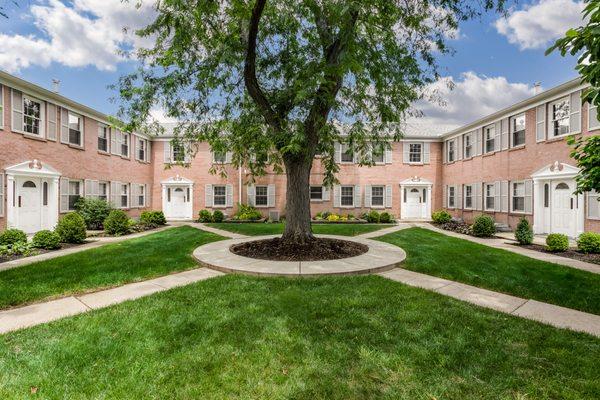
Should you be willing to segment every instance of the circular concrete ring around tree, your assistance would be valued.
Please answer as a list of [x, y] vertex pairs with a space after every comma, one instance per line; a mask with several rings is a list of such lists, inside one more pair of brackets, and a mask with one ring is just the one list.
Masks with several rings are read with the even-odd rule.
[[209, 243], [196, 248], [192, 255], [203, 265], [212, 269], [227, 273], [236, 273], [266, 276], [312, 276], [358, 274], [365, 274], [386, 271], [394, 268], [406, 258], [406, 253], [399, 247], [380, 241], [355, 237], [349, 237], [333, 235], [316, 235], [317, 237], [330, 238], [357, 242], [367, 245], [370, 249], [365, 253], [358, 256], [335, 260], [319, 261], [272, 261], [245, 257], [234, 254], [230, 250], [230, 246], [246, 242], [273, 238], [280, 235], [271, 235], [267, 236], [257, 236], [239, 239], [230, 239]]

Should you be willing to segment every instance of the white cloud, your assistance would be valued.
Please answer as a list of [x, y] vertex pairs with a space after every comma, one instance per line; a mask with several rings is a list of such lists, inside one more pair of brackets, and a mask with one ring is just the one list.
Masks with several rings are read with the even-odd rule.
[[154, 107], [154, 108], [150, 110], [150, 121], [153, 122], [155, 121], [161, 123], [177, 123], [178, 119], [172, 117], [167, 115], [166, 111], [161, 107]]
[[136, 47], [142, 44], [140, 38], [135, 36], [134, 30], [149, 24], [154, 13], [153, 2], [144, 2], [138, 10], [133, 1], [125, 2], [118, 0], [74, 0], [71, 6], [58, 0], [43, 0], [32, 5], [29, 10], [29, 17], [39, 33], [25, 36], [17, 34], [12, 35], [0, 33], [0, 68], [13, 72], [32, 65], [47, 66], [54, 62], [71, 67], [95, 66], [98, 70], [114, 71], [117, 64], [125, 60], [121, 50]]
[[414, 106], [424, 113], [424, 117], [416, 119], [432, 124], [459, 126], [478, 119], [532, 96], [534, 92], [533, 85], [521, 83], [511, 83], [504, 77], [487, 77], [471, 72], [465, 72], [457, 79], [450, 77], [445, 77], [430, 85], [426, 94], [442, 101], [422, 101]]
[[542, 0], [532, 5], [526, 5], [522, 10], [514, 11], [506, 18], [499, 19], [494, 23], [498, 32], [507, 37], [510, 43], [518, 45], [521, 50], [545, 48], [554, 40], [564, 35], [569, 28], [578, 27], [583, 23], [581, 12], [584, 6], [583, 2], [571, 0]]

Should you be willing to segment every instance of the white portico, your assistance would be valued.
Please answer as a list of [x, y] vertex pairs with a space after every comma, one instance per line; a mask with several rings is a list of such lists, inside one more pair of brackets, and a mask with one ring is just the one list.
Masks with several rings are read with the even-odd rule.
[[193, 189], [194, 183], [190, 180], [177, 175], [161, 182], [162, 190], [162, 208], [167, 220], [189, 220], [193, 219]]
[[430, 217], [431, 213], [431, 196], [432, 182], [422, 179], [417, 176], [415, 176], [400, 182], [401, 206], [400, 211], [401, 219], [426, 219]]

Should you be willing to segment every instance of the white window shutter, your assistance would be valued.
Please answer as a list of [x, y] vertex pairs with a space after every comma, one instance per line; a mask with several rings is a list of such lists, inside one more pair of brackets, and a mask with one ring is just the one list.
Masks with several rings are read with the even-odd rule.
[[151, 162], [151, 155], [152, 147], [152, 143], [149, 139], [147, 142], [146, 157], [145, 161], [147, 162]]
[[225, 156], [225, 162], [226, 164], [230, 164], [232, 163], [232, 159], [233, 153], [228, 151]]
[[[135, 157], [134, 157], [137, 161], [139, 158], [139, 153], [141, 149], [141, 143], [140, 138], [136, 137], [138, 136], [133, 136], [135, 144]], [[145, 160], [141, 160], [139, 161], [143, 161]]]
[[116, 154], [117, 142], [116, 134], [116, 130], [113, 128], [109, 128], [109, 137], [108, 142], [109, 140], [109, 145], [108, 152], [112, 154]]
[[509, 145], [509, 118], [505, 118], [501, 120], [501, 149], [504, 150], [508, 149]]
[[590, 104], [588, 102], [588, 131], [600, 129], [600, 117], [598, 114], [598, 107], [594, 107]]
[[444, 185], [442, 190], [443, 200], [443, 208], [447, 208], [447, 194], [448, 192], [447, 187], [449, 186], [445, 185]]
[[183, 146], [184, 150], [184, 163], [188, 164], [191, 163], [191, 155], [192, 151], [191, 149], [191, 145], [189, 142], [185, 142]]
[[423, 163], [426, 164], [430, 164], [430, 147], [431, 147], [429, 142], [424, 142], [423, 145]]
[[392, 164], [393, 160], [393, 156], [392, 143], [390, 143], [388, 147], [387, 145], [385, 148], [384, 158], [385, 164]]
[[339, 142], [335, 142], [334, 145], [334, 159], [336, 163], [341, 163], [341, 145]]
[[270, 207], [274, 207], [275, 205], [275, 185], [273, 184], [269, 184], [267, 187], [267, 206]]
[[462, 136], [463, 135], [456, 137], [455, 147], [457, 156], [457, 160], [462, 160], [463, 156]]
[[388, 208], [392, 208], [393, 190], [393, 189], [392, 185], [386, 185], [385, 190], [385, 207]]
[[581, 97], [581, 91], [577, 91], [570, 94], [570, 133], [572, 134], [581, 133], [581, 106], [582, 102]]
[[546, 128], [545, 124], [546, 114], [546, 105], [544, 104], [536, 107], [536, 141], [539, 142], [544, 141], [546, 137]]
[[444, 141], [442, 145], [442, 154], [443, 164], [447, 163], [448, 144], [448, 141]]
[[532, 212], [532, 194], [533, 184], [532, 180], [527, 180], [524, 182], [525, 190], [525, 213], [531, 214]]
[[227, 184], [226, 187], [226, 206], [229, 207], [233, 207], [233, 185], [231, 184]]
[[93, 197], [93, 181], [89, 179], [85, 179], [84, 182], [84, 197], [89, 198]]
[[455, 204], [455, 208], [458, 209], [462, 209], [463, 207], [462, 196], [463, 186], [461, 185], [456, 185], [455, 188], [455, 197], [456, 195]]
[[163, 141], [164, 147], [164, 152], [163, 150], [164, 156], [164, 162], [165, 164], [169, 164], [172, 162], [171, 155], [171, 144], [169, 141], [165, 141], [164, 143]]
[[247, 187], [247, 197], [248, 205], [253, 206], [255, 206], [255, 186], [251, 184], [248, 184]]
[[338, 207], [338, 209], [341, 205], [341, 189], [340, 185], [336, 185], [333, 187], [334, 197], [334, 207]]
[[482, 154], [482, 129], [480, 128], [475, 131], [475, 146], [474, 155], [478, 156]]
[[145, 202], [144, 206], [148, 208], [151, 208], [152, 202], [151, 203], [152, 197], [152, 185], [145, 184]]
[[371, 185], [365, 185], [365, 207], [370, 209], [372, 201], [372, 196]]
[[587, 219], [600, 219], [600, 203], [598, 195], [599, 194], [594, 191], [590, 192], [587, 192]]
[[211, 184], [206, 184], [205, 187], [205, 207], [213, 207], [213, 185]]
[[403, 149], [403, 162], [404, 164], [408, 164], [410, 161], [410, 143], [406, 142], [404, 142], [402, 143]]
[[361, 206], [361, 189], [360, 185], [355, 185], [354, 190], [354, 202], [353, 206], [356, 208], [360, 208]]
[[494, 127], [495, 125], [494, 132], [494, 151], [500, 151], [501, 149], [501, 132], [502, 126], [501, 121], [496, 121]]
[[508, 195], [509, 185], [508, 181], [501, 181], [500, 194], [501, 192], [501, 200], [500, 211], [503, 212], [508, 212]]
[[57, 132], [57, 106], [51, 103], [47, 103], [47, 131], [46, 138], [49, 140], [55, 141]]
[[60, 111], [61, 121], [61, 127], [60, 142], [63, 143], [67, 144], [69, 143], [69, 139], [68, 112], [66, 109], [61, 107]]
[[116, 208], [120, 208], [119, 195], [120, 197], [120, 182], [115, 181], [111, 181], [110, 184], [110, 197], [112, 206]]
[[139, 195], [139, 185], [137, 184], [132, 183], [130, 186], [130, 194], [132, 198], [130, 202], [131, 206], [131, 208], [137, 208], [138, 204], [137, 200]]
[[67, 178], [61, 177], [59, 181], [60, 186], [59, 191], [60, 189], [60, 211], [61, 213], [65, 213], [69, 211], [69, 179]]
[[327, 187], [323, 186], [322, 189], [322, 200], [325, 201], [330, 201], [330, 189]]
[[0, 173], [0, 216], [4, 216], [5, 192], [4, 181], [4, 174]]
[[23, 103], [22, 92], [11, 88], [12, 100], [11, 98], [12, 110], [11, 116], [12, 126], [12, 131], [22, 133], [23, 131]]
[[475, 190], [475, 209], [478, 210], [482, 210], [482, 182], [478, 182], [474, 184]]
[[501, 185], [500, 181], [495, 181], [494, 184], [494, 211], [500, 212], [501, 208]]

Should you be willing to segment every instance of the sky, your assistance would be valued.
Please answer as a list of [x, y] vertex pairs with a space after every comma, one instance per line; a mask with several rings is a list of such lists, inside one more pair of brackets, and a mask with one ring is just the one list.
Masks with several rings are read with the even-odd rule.
[[[0, 18], [0, 69], [46, 88], [52, 89], [52, 79], [60, 79], [60, 94], [108, 114], [114, 114], [118, 106], [112, 100], [116, 93], [108, 87], [136, 67], [135, 61], [126, 59], [119, 50], [147, 45], [131, 32], [145, 25], [154, 15], [149, 0], [143, 0], [141, 9], [136, 9], [134, 0], [124, 3], [120, 0], [15, 0], [0, 0], [0, 5], [10, 18]], [[441, 93], [446, 105], [419, 104], [426, 123], [453, 125], [465, 124], [533, 95], [535, 82], [539, 82], [545, 90], [578, 76], [574, 69], [576, 60], [572, 57], [562, 57], [556, 53], [544, 56], [545, 49], [569, 28], [581, 25], [583, 2], [575, 0], [520, 0], [512, 4], [507, 16], [491, 13], [460, 25], [459, 31], [449, 43], [456, 52], [439, 57], [441, 80], [431, 85]], [[447, 81], [452, 81], [454, 89], [448, 90]], [[162, 119], [161, 113], [157, 110], [155, 117]]]

